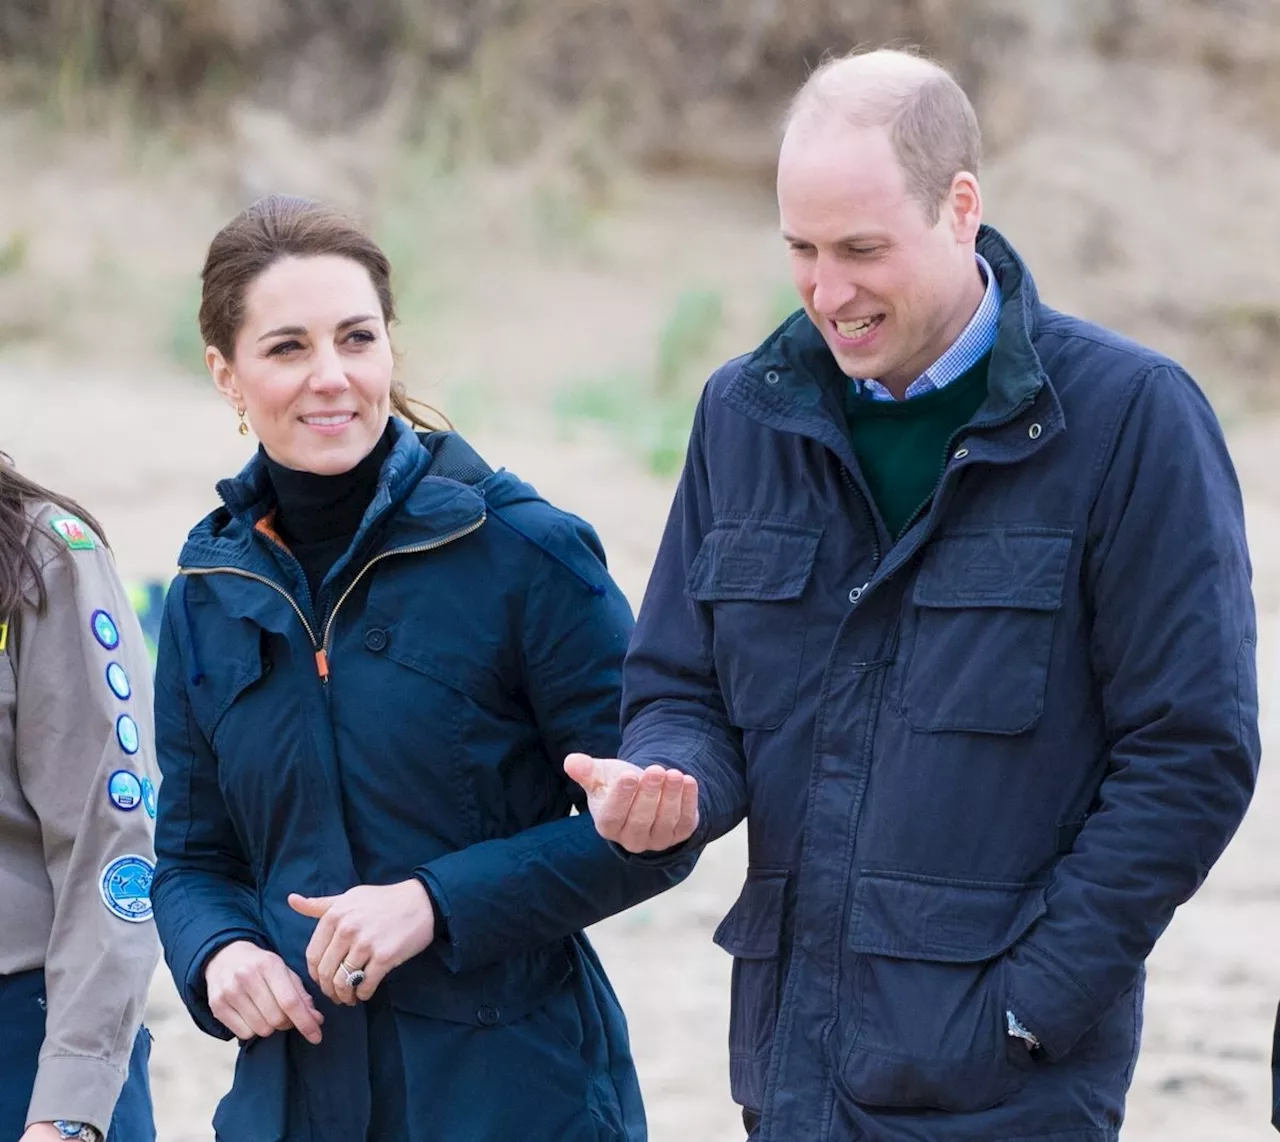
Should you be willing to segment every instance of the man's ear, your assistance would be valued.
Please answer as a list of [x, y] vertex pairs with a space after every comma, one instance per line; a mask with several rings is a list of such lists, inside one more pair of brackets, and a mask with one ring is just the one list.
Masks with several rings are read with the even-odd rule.
[[977, 177], [967, 171], [961, 171], [954, 177], [944, 210], [948, 211], [956, 241], [963, 243], [975, 242], [982, 222], [983, 208], [981, 193]]

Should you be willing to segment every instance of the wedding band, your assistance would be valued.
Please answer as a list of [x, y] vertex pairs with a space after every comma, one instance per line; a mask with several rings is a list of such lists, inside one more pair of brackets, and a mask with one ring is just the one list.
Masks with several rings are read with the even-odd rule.
[[359, 987], [365, 981], [365, 973], [363, 969], [349, 967], [345, 959], [340, 962], [340, 966], [345, 975], [345, 981], [347, 985], [354, 989]]

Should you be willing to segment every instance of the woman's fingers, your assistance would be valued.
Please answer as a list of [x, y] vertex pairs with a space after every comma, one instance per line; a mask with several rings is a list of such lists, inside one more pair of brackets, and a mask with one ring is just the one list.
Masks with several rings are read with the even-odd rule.
[[333, 939], [335, 919], [330, 910], [320, 919], [308, 943], [306, 950], [306, 960], [310, 976], [322, 989], [329, 998], [334, 998], [326, 986], [325, 978], [321, 973], [321, 962]]
[[264, 974], [265, 983], [270, 988], [273, 998], [289, 1025], [297, 1029], [309, 1042], [316, 1044], [321, 1041], [321, 1026], [324, 1017], [315, 1007], [314, 1002], [298, 976], [280, 959], [268, 966]]
[[301, 980], [279, 955], [247, 941], [236, 941], [215, 952], [205, 969], [205, 979], [211, 1013], [240, 1040], [270, 1036], [274, 1031], [295, 1028], [312, 1043], [320, 1042], [323, 1018]]
[[[396, 884], [379, 886], [361, 885], [329, 900], [305, 951], [309, 973], [329, 999], [349, 1006], [370, 998], [390, 970], [422, 951], [434, 940], [435, 919], [429, 892], [417, 877]], [[362, 972], [353, 985], [350, 977]]]
[[323, 951], [317, 964], [315, 977], [326, 995], [337, 1002], [349, 1005], [356, 1003], [354, 990], [347, 981], [348, 972], [362, 967], [369, 954], [356, 942], [358, 935], [358, 926], [354, 917], [344, 916], [335, 923], [327, 946]]
[[[259, 1034], [269, 1034], [275, 1030], [285, 1030], [292, 1026], [292, 1022], [281, 1007], [268, 980], [265, 963], [248, 982], [245, 991], [246, 997], [259, 1014], [259, 1018], [270, 1029], [265, 1032], [259, 1031]], [[242, 1004], [240, 1010], [248, 1014], [247, 1009]], [[250, 1019], [251, 1026], [255, 1020]]]
[[210, 1001], [210, 1009], [215, 1018], [227, 1028], [237, 1040], [245, 1041], [254, 1038], [256, 1034], [233, 1005], [230, 997]]

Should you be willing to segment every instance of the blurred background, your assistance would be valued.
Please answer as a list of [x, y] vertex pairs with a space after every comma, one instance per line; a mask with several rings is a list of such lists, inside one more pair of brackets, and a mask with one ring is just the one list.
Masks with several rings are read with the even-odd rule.
[[[399, 296], [401, 376], [413, 394], [442, 408], [496, 465], [507, 465], [599, 527], [619, 582], [638, 605], [680, 464], [693, 403], [710, 368], [752, 346], [793, 308], [771, 190], [780, 109], [821, 57], [862, 45], [919, 45], [951, 67], [972, 96], [985, 131], [987, 217], [1020, 248], [1048, 303], [1106, 323], [1179, 357], [1203, 384], [1225, 425], [1247, 497], [1260, 617], [1264, 738], [1280, 743], [1280, 208], [1280, 2], [1276, 0], [214, 0], [0, 0], [0, 445], [31, 475], [82, 500], [104, 523], [145, 618], [152, 612], [188, 528], [214, 505], [213, 481], [237, 469], [252, 448], [205, 378], [196, 317], [203, 252], [217, 227], [258, 195], [279, 190], [328, 198], [361, 216], [392, 258]], [[1266, 773], [1248, 822], [1203, 891], [1181, 913], [1152, 959], [1147, 1028], [1124, 1137], [1139, 1142], [1225, 1142], [1268, 1138], [1270, 1029], [1280, 986], [1280, 790]], [[593, 933], [630, 1016], [655, 1142], [728, 1142], [743, 1136], [727, 1091], [728, 958], [709, 939], [741, 885], [745, 847], [737, 834], [712, 847], [688, 884]], [[211, 1109], [229, 1084], [235, 1049], [196, 1033], [161, 970], [149, 1014], [161, 1142], [209, 1142]]]

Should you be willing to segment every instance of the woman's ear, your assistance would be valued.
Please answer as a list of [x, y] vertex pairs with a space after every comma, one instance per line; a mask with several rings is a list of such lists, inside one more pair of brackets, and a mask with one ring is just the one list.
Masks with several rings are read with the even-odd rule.
[[237, 385], [234, 370], [221, 351], [214, 346], [206, 346], [205, 362], [216, 388], [238, 414], [245, 408], [243, 397]]

